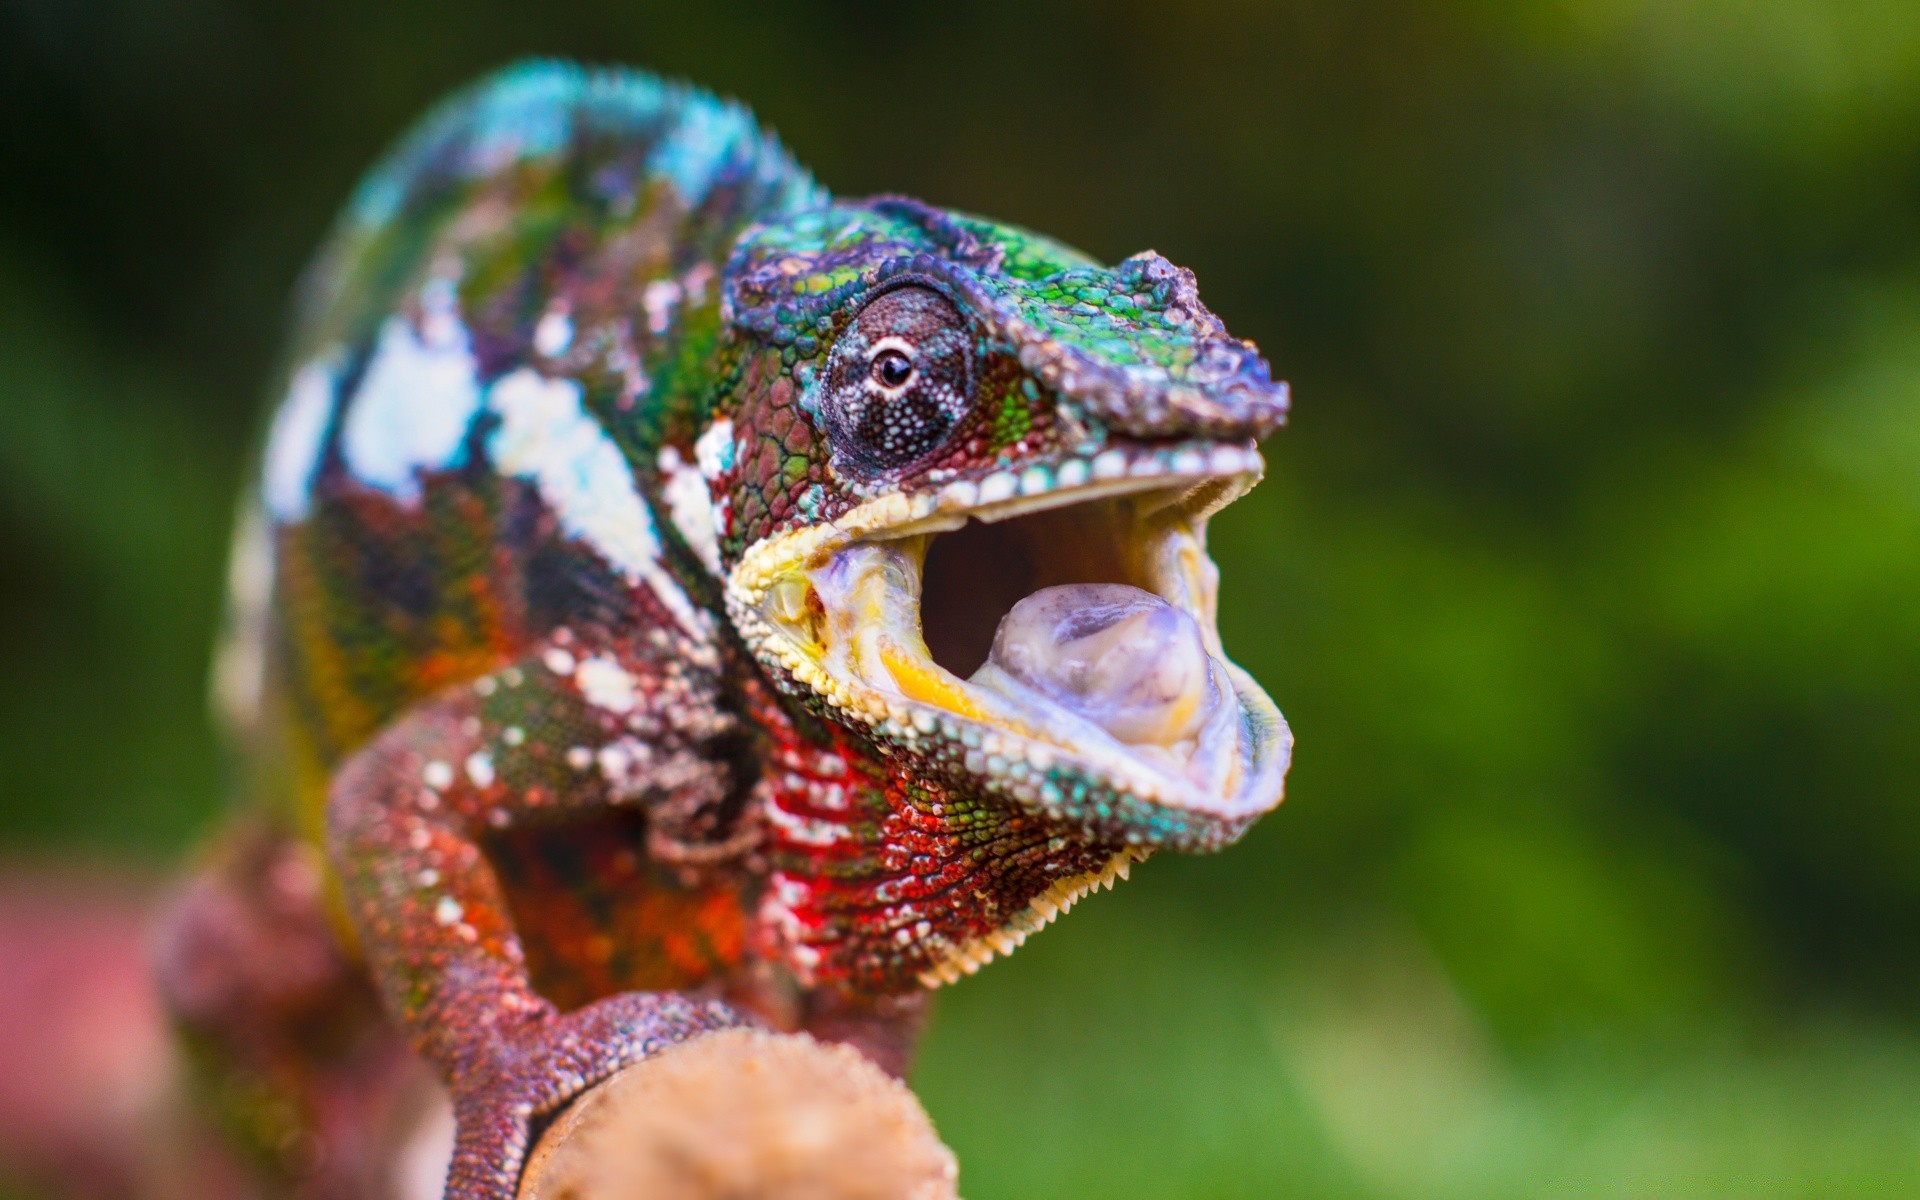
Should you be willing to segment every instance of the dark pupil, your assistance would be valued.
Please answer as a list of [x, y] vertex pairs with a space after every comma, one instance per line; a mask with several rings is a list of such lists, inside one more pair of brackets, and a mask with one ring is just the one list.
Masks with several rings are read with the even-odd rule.
[[896, 350], [887, 350], [875, 358], [872, 365], [872, 376], [882, 386], [889, 389], [897, 388], [905, 384], [912, 374], [913, 368], [911, 361], [902, 353]]

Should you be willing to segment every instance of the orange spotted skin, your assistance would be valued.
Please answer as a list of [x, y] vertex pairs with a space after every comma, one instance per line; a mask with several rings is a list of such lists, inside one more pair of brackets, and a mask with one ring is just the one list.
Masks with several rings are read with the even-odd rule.
[[742, 878], [689, 883], [685, 870], [660, 861], [649, 851], [645, 819], [639, 813], [616, 813], [597, 821], [584, 821], [558, 829], [504, 834], [489, 842], [489, 853], [498, 871], [536, 990], [567, 1012], [617, 992], [689, 989], [737, 971], [746, 956], [753, 897]]

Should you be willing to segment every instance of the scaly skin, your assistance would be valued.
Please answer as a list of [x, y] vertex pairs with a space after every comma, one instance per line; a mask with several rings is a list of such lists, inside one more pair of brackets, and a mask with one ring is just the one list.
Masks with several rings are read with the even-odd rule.
[[[266, 446], [258, 515], [244, 524], [223, 686], [251, 764], [247, 786], [284, 835], [325, 850], [349, 961], [363, 961], [391, 1018], [451, 1088], [459, 1126], [449, 1197], [511, 1197], [534, 1123], [599, 1078], [663, 1045], [743, 1020], [816, 1029], [903, 1070], [925, 992], [1007, 951], [1082, 894], [1157, 849], [1216, 850], [1277, 802], [1291, 743], [1277, 709], [1219, 654], [1204, 518], [1258, 480], [1256, 442], [1284, 419], [1285, 387], [1199, 303], [1191, 274], [1147, 253], [1108, 269], [1041, 236], [902, 199], [833, 200], [736, 106], [641, 75], [535, 63], [506, 72], [449, 101], [363, 183], [305, 286], [286, 388]], [[959, 675], [981, 659], [993, 620], [1032, 582], [1136, 584], [1192, 616], [1216, 665], [1199, 693], [1228, 716], [1168, 751], [1114, 741], [1065, 711], [1016, 707]], [[926, 555], [971, 515], [1006, 535], [954, 533], [955, 560]], [[232, 1008], [185, 1014], [199, 1029], [257, 1019]], [[997, 601], [985, 579], [1016, 563]]]

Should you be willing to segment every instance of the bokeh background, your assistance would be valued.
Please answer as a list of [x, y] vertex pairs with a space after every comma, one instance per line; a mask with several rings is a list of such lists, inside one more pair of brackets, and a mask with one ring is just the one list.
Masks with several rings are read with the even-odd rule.
[[220, 808], [223, 770], [203, 698], [233, 496], [261, 416], [291, 283], [358, 173], [438, 93], [528, 52], [648, 65], [744, 98], [839, 192], [897, 190], [1046, 230], [1109, 260], [1149, 246], [1197, 270], [1208, 303], [1295, 383], [1296, 420], [1269, 445], [1269, 482], [1216, 521], [1227, 644], [1282, 703], [1299, 738], [1288, 804], [1218, 858], [1156, 861], [1012, 958], [948, 993], [916, 1079], [975, 1197], [1891, 1196], [1920, 1180], [1920, 18], [1902, 0], [1410, 0], [958, 5], [306, 0], [13, 0], [0, 9], [0, 841], [9, 862], [102, 858], [153, 865], [178, 857]]

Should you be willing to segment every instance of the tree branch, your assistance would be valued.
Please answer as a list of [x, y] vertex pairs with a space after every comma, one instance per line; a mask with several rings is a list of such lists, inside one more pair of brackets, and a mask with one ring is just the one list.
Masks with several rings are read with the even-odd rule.
[[957, 1168], [953, 1154], [938, 1138], [927, 1115], [911, 1091], [851, 1049], [801, 1036], [731, 1029], [699, 1037], [626, 1069], [578, 1100], [550, 1127], [534, 1151], [522, 1183], [520, 1200], [712, 1200], [750, 1196], [760, 1200], [955, 1200]]

